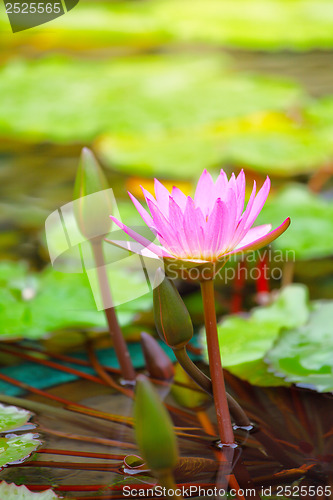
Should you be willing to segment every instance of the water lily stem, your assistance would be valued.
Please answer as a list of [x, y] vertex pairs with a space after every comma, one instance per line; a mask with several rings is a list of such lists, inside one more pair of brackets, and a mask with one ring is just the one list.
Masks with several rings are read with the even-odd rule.
[[229, 411], [225, 387], [217, 330], [214, 291], [214, 284], [213, 280], [205, 280], [201, 282], [201, 288], [203, 303], [208, 352], [211, 378], [213, 389], [213, 393], [217, 419], [217, 423], [220, 437], [222, 444], [229, 445], [234, 444], [234, 438]]
[[[186, 350], [186, 347], [179, 349], [174, 349], [174, 353], [179, 363], [187, 374], [206, 392], [212, 396], [213, 396], [213, 390], [212, 383], [211, 379], [204, 374], [193, 362], [189, 357]], [[251, 422], [244, 411], [234, 398], [230, 394], [226, 393], [229, 410], [235, 422], [239, 426], [250, 426]]]
[[176, 494], [177, 486], [175, 483], [173, 476], [172, 470], [167, 470], [159, 471], [155, 471], [155, 474], [157, 478], [160, 485], [161, 486], [166, 489], [166, 495], [165, 493], [166, 498], [169, 498], [175, 500], [182, 500], [182, 496]]
[[134, 381], [136, 377], [127, 346], [119, 325], [114, 307], [110, 307], [112, 300], [108, 278], [105, 269], [105, 262], [103, 250], [103, 238], [97, 238], [92, 241], [92, 247], [96, 264], [99, 284], [103, 303], [105, 307], [104, 311], [106, 316], [110, 333], [117, 358], [120, 366], [122, 377], [127, 381]]

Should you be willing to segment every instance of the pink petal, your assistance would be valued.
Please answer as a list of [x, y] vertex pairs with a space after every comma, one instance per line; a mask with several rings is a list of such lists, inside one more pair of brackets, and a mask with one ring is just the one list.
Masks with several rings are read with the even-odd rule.
[[257, 195], [255, 199], [244, 229], [246, 231], [252, 226], [263, 207], [265, 203], [269, 193], [270, 189], [270, 181], [269, 177], [267, 177], [263, 185]]
[[239, 219], [244, 209], [245, 195], [246, 182], [245, 181], [245, 175], [243, 169], [242, 169], [237, 177], [236, 181], [237, 189], [237, 218]]
[[181, 245], [183, 249], [185, 254], [188, 255], [190, 251], [183, 228], [184, 217], [182, 212], [180, 208], [173, 198], [170, 195], [169, 204], [169, 221], [175, 232], [178, 240]]
[[186, 197], [184, 193], [178, 188], [174, 186], [172, 189], [171, 196], [175, 201], [181, 209], [184, 212], [186, 205], [187, 198]]
[[278, 236], [279, 237], [289, 226], [291, 222], [289, 216], [279, 227], [265, 235], [260, 237], [256, 239], [251, 242], [249, 242], [243, 246], [239, 246], [232, 251], [224, 255], [229, 255], [238, 253], [249, 250], [255, 250], [259, 249], [275, 240]]
[[141, 244], [143, 247], [147, 248], [157, 255], [158, 257], [162, 257], [166, 256], [170, 257], [171, 255], [163, 249], [157, 245], [149, 241], [149, 240], [142, 236], [137, 233], [129, 227], [125, 225], [120, 221], [114, 217], [110, 216], [111, 220], [117, 224], [122, 230], [137, 242]]
[[228, 209], [225, 203], [219, 198], [218, 198], [215, 203], [214, 207], [208, 219], [205, 232], [206, 233], [205, 240], [205, 257], [207, 258], [215, 256], [221, 246], [221, 242], [225, 240], [226, 238], [225, 234], [228, 229], [227, 221], [228, 219]]
[[140, 215], [148, 227], [155, 228], [155, 226], [152, 218], [149, 213], [145, 210], [136, 198], [129, 192], [128, 193], [132, 201]]
[[204, 245], [204, 241], [202, 237], [203, 228], [205, 224], [205, 220], [203, 215], [200, 209], [196, 209], [193, 199], [190, 197], [188, 197], [186, 207], [184, 213], [184, 220], [183, 222], [184, 232], [190, 251], [190, 253], [193, 257], [202, 255], [201, 249]]
[[228, 188], [228, 179], [223, 169], [221, 169], [220, 173], [216, 181], [215, 186], [215, 199], [220, 198], [224, 200], [226, 196], [226, 192]]
[[147, 202], [154, 221], [155, 225], [158, 235], [162, 237], [164, 242], [169, 250], [177, 255], [182, 255], [184, 252], [184, 250], [179, 242], [175, 233], [175, 229], [171, 225], [157, 205], [148, 199]]
[[245, 246], [250, 243], [264, 236], [269, 233], [272, 227], [271, 224], [264, 224], [266, 225], [257, 226], [251, 229], [247, 232], [245, 236], [236, 247], [236, 249]]
[[237, 217], [237, 200], [235, 191], [233, 189], [229, 189], [225, 202], [228, 209], [228, 215], [224, 223], [225, 224], [224, 231], [224, 236], [222, 241], [221, 239], [221, 243], [224, 248], [230, 246], [233, 240], [235, 233], [238, 220]]
[[235, 194], [237, 200], [238, 194], [236, 180], [235, 175], [236, 174], [232, 173], [228, 183], [228, 190], [233, 190]]
[[201, 209], [201, 211], [205, 218], [209, 214], [210, 208], [214, 202], [215, 185], [211, 176], [205, 168], [197, 184], [194, 200], [196, 207]]
[[158, 207], [161, 210], [165, 217], [168, 217], [169, 203], [169, 198], [170, 194], [166, 187], [165, 186], [155, 178], [154, 181], [155, 193]]
[[236, 246], [246, 234], [245, 227], [249, 216], [252, 210], [253, 205], [255, 200], [256, 188], [256, 183], [254, 180], [252, 192], [251, 194], [245, 210], [238, 223], [232, 242], [232, 246]]
[[156, 199], [154, 197], [151, 193], [141, 186], [140, 186], [145, 198], [147, 204], [148, 206], [148, 200], [153, 201], [151, 202], [156, 203]]

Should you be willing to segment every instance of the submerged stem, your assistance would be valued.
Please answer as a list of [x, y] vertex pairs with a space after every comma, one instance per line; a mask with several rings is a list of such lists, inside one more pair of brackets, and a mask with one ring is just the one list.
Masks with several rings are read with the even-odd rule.
[[[174, 353], [179, 363], [187, 374], [206, 392], [212, 396], [213, 396], [213, 390], [212, 383], [211, 379], [204, 374], [193, 362], [189, 357], [186, 350], [185, 346], [180, 349], [174, 349]], [[235, 422], [239, 426], [250, 426], [251, 422], [244, 411], [234, 398], [230, 394], [226, 392], [226, 394], [229, 410]]]
[[105, 261], [103, 251], [103, 238], [97, 238], [92, 241], [92, 247], [96, 264], [99, 285], [105, 313], [108, 324], [109, 330], [113, 343], [115, 351], [121, 370], [123, 378], [127, 381], [134, 381], [136, 376], [130, 357], [127, 346], [121, 331], [115, 311], [114, 307], [110, 307], [112, 300], [108, 279], [105, 269]]
[[218, 340], [216, 318], [214, 291], [214, 284], [213, 280], [206, 280], [201, 282], [201, 289], [203, 301], [205, 324], [208, 352], [212, 385], [213, 387], [213, 394], [217, 418], [217, 423], [220, 437], [222, 444], [234, 444], [234, 438], [228, 406], [220, 352]]

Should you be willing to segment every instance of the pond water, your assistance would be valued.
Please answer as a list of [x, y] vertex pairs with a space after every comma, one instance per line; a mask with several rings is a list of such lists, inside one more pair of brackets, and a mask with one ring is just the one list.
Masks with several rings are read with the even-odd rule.
[[[156, 387], [170, 410], [177, 434], [181, 459], [175, 471], [176, 484], [202, 486], [202, 491], [217, 486], [221, 489], [238, 485], [242, 489], [256, 488], [259, 493], [263, 493], [262, 488], [271, 488], [272, 495], [286, 491], [284, 486], [293, 485], [295, 494], [301, 486], [315, 485], [324, 488], [331, 485], [333, 463], [333, 424], [332, 419], [333, 397], [298, 388], [260, 388], [252, 386], [226, 373], [228, 389], [238, 400], [254, 423], [254, 428], [250, 431], [234, 428], [239, 447], [218, 449], [213, 408], [211, 402], [193, 410], [179, 406], [173, 397], [171, 384], [157, 383]], [[131, 455], [139, 455], [134, 438], [132, 418], [132, 399], [103, 385], [83, 379], [52, 387], [38, 394], [26, 392], [18, 402], [35, 413], [33, 421], [37, 426], [36, 431], [42, 436], [43, 444], [31, 460], [2, 470], [0, 477], [8, 482], [24, 483], [37, 492], [52, 485], [58, 493], [70, 498], [121, 498], [121, 489], [125, 485], [135, 488], [147, 488], [156, 482], [145, 465], [140, 463], [140, 470], [131, 467]], [[16, 402], [15, 398], [2, 397], [0, 401], [9, 403]], [[94, 416], [87, 416], [91, 409], [101, 413]]]

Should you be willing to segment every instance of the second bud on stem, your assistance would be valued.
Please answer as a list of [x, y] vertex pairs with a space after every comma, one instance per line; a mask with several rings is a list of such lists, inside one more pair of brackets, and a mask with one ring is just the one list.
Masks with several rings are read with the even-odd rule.
[[161, 276], [164, 273], [159, 268], [156, 273], [156, 282], [160, 282], [159, 286], [155, 287], [153, 292], [154, 306], [154, 318], [157, 331], [161, 339], [173, 349], [180, 349], [188, 344], [193, 335], [193, 325], [188, 311], [174, 284], [169, 278]]

